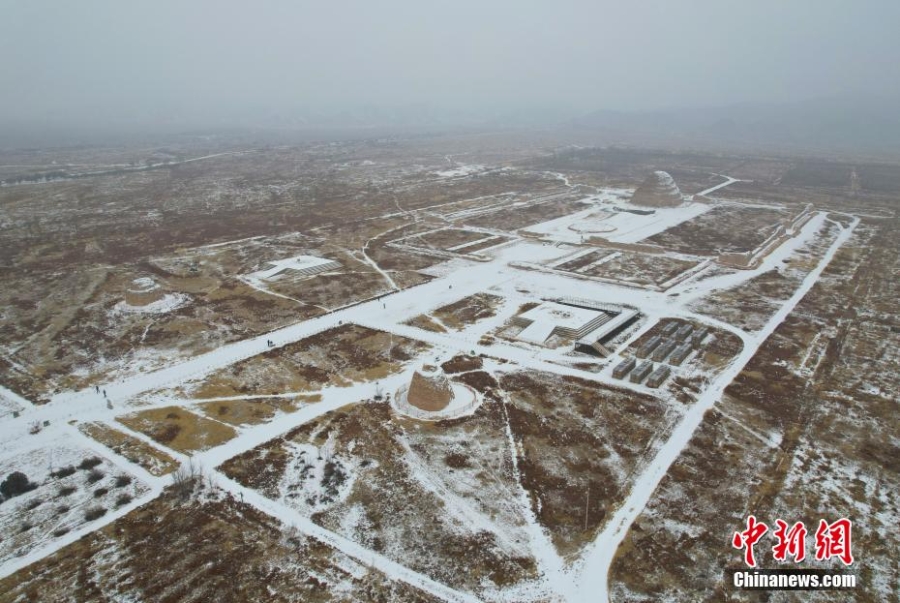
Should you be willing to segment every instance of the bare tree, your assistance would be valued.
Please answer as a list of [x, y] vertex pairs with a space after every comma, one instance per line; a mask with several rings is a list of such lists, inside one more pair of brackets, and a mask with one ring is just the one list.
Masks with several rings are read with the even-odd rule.
[[184, 500], [188, 498], [198, 484], [202, 484], [203, 471], [201, 466], [197, 464], [196, 465], [191, 457], [186, 463], [182, 463], [178, 469], [172, 475], [173, 489], [180, 499]]

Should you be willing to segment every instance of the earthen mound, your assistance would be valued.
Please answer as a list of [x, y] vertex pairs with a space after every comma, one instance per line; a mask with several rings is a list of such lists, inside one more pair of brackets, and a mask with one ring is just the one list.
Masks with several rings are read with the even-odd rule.
[[631, 199], [631, 204], [647, 207], [675, 207], [682, 204], [684, 197], [672, 176], [664, 171], [655, 171], [637, 189]]
[[155, 302], [163, 298], [165, 293], [153, 279], [148, 277], [143, 277], [134, 280], [126, 291], [125, 296], [125, 300], [128, 305], [134, 307], [146, 306]]
[[453, 392], [450, 382], [444, 374], [435, 371], [425, 374], [416, 370], [411, 380], [407, 395], [407, 402], [416, 408], [426, 411], [433, 412], [442, 410], [448, 406], [453, 396]]

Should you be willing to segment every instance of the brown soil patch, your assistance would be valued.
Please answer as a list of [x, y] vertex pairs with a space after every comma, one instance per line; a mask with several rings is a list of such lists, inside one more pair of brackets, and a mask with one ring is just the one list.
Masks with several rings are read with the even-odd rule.
[[576, 272], [597, 261], [614, 253], [614, 250], [610, 249], [603, 249], [589, 252], [555, 267], [558, 270]]
[[486, 239], [479, 243], [468, 246], [457, 251], [458, 253], [469, 254], [476, 254], [481, 251], [491, 248], [511, 240], [510, 237], [495, 237], [497, 238]]

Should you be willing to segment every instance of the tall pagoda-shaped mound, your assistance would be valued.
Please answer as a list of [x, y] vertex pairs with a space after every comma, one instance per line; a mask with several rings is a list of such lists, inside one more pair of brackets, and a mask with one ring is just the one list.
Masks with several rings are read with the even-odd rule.
[[637, 189], [631, 199], [632, 204], [641, 206], [658, 208], [665, 207], [675, 207], [681, 205], [684, 201], [684, 197], [672, 176], [664, 171], [655, 171]]
[[453, 389], [445, 374], [434, 367], [427, 365], [414, 372], [408, 389], [407, 400], [409, 404], [424, 411], [435, 412], [445, 409], [450, 403], [453, 397]]

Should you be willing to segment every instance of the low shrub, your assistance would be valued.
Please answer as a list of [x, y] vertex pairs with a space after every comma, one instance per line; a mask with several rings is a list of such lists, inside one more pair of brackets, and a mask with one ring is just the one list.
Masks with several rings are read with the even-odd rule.
[[102, 517], [107, 513], [106, 509], [102, 507], [93, 507], [86, 510], [84, 515], [86, 521], [93, 521]]
[[51, 477], [59, 479], [73, 475], [77, 470], [74, 466], [70, 465], [69, 466], [60, 468], [55, 471], [50, 473]]
[[79, 464], [79, 468], [83, 470], [89, 470], [95, 468], [103, 462], [101, 458], [97, 457], [90, 457], [85, 459]]
[[0, 483], [0, 493], [7, 499], [17, 496], [37, 488], [37, 484], [30, 482], [28, 478], [24, 473], [16, 471], [8, 475], [7, 478]]

